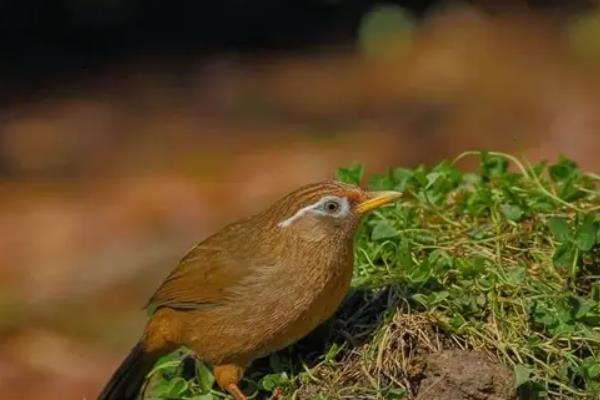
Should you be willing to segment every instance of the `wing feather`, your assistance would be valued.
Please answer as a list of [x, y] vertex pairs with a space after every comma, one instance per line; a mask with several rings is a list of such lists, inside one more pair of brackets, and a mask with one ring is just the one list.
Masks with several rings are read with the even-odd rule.
[[193, 249], [183, 258], [150, 299], [147, 305], [148, 308], [170, 307], [180, 309], [195, 309], [207, 306], [217, 305], [224, 300], [227, 294], [226, 289], [234, 285], [249, 274], [248, 264], [232, 260], [224, 249], [200, 244]]

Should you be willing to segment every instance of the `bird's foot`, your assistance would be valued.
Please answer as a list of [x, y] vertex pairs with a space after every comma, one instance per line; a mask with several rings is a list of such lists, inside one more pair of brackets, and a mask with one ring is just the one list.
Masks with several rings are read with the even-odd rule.
[[239, 388], [236, 384], [229, 384], [225, 389], [227, 392], [233, 396], [235, 400], [247, 400], [247, 398]]

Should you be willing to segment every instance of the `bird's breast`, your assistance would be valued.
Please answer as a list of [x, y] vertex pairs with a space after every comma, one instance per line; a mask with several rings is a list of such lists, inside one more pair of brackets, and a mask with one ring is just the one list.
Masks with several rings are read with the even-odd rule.
[[262, 356], [287, 346], [303, 337], [319, 325], [332, 316], [347, 292], [351, 281], [353, 266], [352, 252], [348, 254], [339, 254], [335, 257], [324, 256], [321, 260], [307, 264], [286, 265], [286, 273], [274, 282], [268, 293], [255, 300], [258, 308], [262, 310], [254, 323], [254, 328], [262, 339], [260, 344], [257, 348], [257, 356]]

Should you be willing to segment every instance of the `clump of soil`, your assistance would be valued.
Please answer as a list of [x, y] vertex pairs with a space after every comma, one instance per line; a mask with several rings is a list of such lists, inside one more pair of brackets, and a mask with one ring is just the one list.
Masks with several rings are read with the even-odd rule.
[[509, 400], [517, 398], [513, 385], [513, 378], [512, 373], [502, 366], [489, 360], [484, 353], [465, 350], [445, 350], [440, 352], [429, 354], [422, 359], [422, 377], [416, 399], [421, 400]]

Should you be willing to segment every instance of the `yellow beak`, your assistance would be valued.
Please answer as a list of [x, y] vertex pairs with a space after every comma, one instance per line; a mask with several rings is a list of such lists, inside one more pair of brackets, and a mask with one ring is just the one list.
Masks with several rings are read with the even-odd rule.
[[357, 205], [356, 210], [359, 214], [363, 214], [370, 211], [380, 207], [393, 201], [401, 197], [402, 193], [394, 191], [377, 191], [373, 192], [367, 192], [368, 198], [367, 200]]

